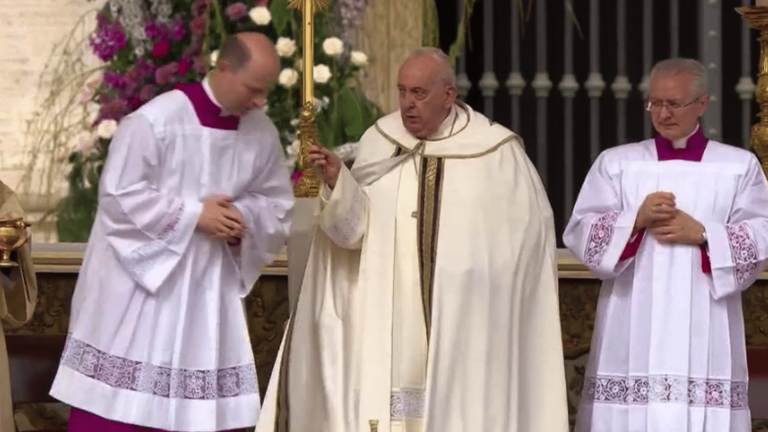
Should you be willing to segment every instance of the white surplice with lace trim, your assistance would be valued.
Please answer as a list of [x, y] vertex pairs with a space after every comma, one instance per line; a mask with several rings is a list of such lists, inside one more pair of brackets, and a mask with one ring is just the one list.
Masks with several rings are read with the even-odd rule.
[[[69, 339], [50, 395], [68, 404], [110, 420], [171, 431], [220, 431], [256, 425], [260, 403], [255, 366], [242, 303], [262, 271], [285, 244], [294, 196], [275, 127], [263, 113], [255, 110], [240, 119], [238, 131], [202, 127], [188, 98], [178, 90], [159, 96], [122, 120], [112, 141], [99, 187], [99, 206], [72, 301]], [[195, 229], [205, 199], [215, 195], [230, 195], [249, 229], [239, 246], [230, 246]]]
[[[586, 179], [563, 237], [566, 246], [603, 280], [577, 429], [582, 432], [746, 432], [751, 430], [747, 393], [747, 371], [744, 326], [740, 293], [754, 282], [768, 258], [768, 185], [757, 159], [750, 152], [709, 140], [701, 162], [658, 161], [654, 140], [609, 149], [599, 156]], [[638, 208], [649, 193], [660, 191], [674, 193], [677, 206], [706, 227], [712, 274], [703, 273], [699, 246], [662, 244], [647, 233], [634, 258], [618, 261], [632, 232]]]
[[[538, 176], [515, 134], [466, 107], [452, 112], [435, 136], [448, 139], [421, 143], [404, 129], [398, 111], [378, 121], [381, 130], [402, 145], [403, 156], [397, 156], [398, 147], [374, 127], [363, 136], [353, 170], [343, 169], [336, 187], [324, 200], [301, 290], [289, 340], [288, 364], [276, 363], [256, 432], [276, 431], [276, 420], [287, 418], [289, 432], [357, 432], [370, 430], [369, 420], [378, 421], [378, 431], [526, 432], [533, 431], [564, 432], [568, 430], [565, 383], [558, 309], [553, 214]], [[420, 279], [417, 212], [422, 157], [445, 157], [440, 204], [430, 330], [426, 329]], [[287, 401], [279, 395], [281, 368], [287, 368]], [[284, 340], [278, 360], [287, 347]]]

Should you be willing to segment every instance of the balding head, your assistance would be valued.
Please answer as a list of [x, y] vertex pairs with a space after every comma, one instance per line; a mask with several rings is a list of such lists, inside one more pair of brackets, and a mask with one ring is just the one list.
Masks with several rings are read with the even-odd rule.
[[435, 72], [440, 79], [447, 85], [456, 87], [456, 75], [454, 70], [450, 63], [449, 57], [440, 49], [432, 47], [422, 47], [411, 52], [404, 62], [404, 65], [412, 60], [420, 60], [425, 61], [436, 69]]
[[425, 139], [433, 135], [438, 129], [449, 113], [455, 101], [457, 95], [455, 74], [445, 54], [440, 50], [433, 48], [420, 48], [407, 57], [398, 74], [398, 87], [402, 121], [409, 132], [418, 138]]
[[211, 86], [218, 101], [228, 112], [239, 115], [243, 115], [255, 108], [259, 108], [265, 104], [269, 89], [276, 80], [279, 72], [280, 61], [273, 44], [264, 34], [255, 32], [247, 32], [228, 37], [221, 45], [215, 70], [211, 77]]

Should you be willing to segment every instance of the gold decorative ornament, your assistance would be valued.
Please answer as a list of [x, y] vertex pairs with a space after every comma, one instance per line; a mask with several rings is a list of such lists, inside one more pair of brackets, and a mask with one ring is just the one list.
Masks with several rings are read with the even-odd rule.
[[14, 218], [0, 221], [0, 268], [17, 267], [19, 264], [10, 260], [11, 253], [21, 247], [27, 241], [27, 228], [31, 225], [24, 222], [22, 218]]
[[369, 420], [370, 430], [370, 432], [378, 432], [378, 420]]
[[309, 161], [309, 150], [312, 145], [321, 146], [315, 116], [313, 79], [314, 61], [314, 18], [315, 12], [328, 6], [328, 0], [289, 0], [288, 3], [291, 8], [302, 11], [302, 63], [303, 67], [302, 98], [299, 131], [298, 137], [300, 142], [298, 161], [302, 175], [294, 189], [294, 196], [299, 197], [318, 197], [320, 186], [320, 181], [314, 168]]
[[754, 148], [760, 159], [762, 167], [764, 172], [768, 173], [768, 7], [748, 6], [735, 8], [736, 10], [748, 23], [750, 27], [759, 31], [760, 53], [758, 68], [756, 94], [757, 101], [760, 107], [760, 121], [752, 127], [750, 142], [752, 148]]

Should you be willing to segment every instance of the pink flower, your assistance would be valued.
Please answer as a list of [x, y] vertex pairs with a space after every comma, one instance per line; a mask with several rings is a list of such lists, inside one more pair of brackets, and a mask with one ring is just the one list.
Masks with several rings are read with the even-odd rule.
[[200, 35], [204, 33], [206, 29], [208, 22], [207, 17], [201, 16], [193, 19], [190, 23], [190, 28], [193, 35]]
[[178, 71], [179, 66], [177, 62], [173, 62], [162, 67], [158, 69], [155, 73], [155, 79], [158, 85], [163, 85], [172, 82], [173, 77]]
[[193, 13], [195, 16], [199, 16], [205, 13], [211, 1], [212, 0], [198, 0], [193, 4], [192, 9]]
[[152, 49], [152, 56], [155, 58], [164, 58], [169, 53], [170, 47], [170, 43], [166, 40], [162, 40], [155, 43]]
[[236, 3], [232, 4], [225, 9], [225, 13], [229, 19], [233, 21], [238, 20], [248, 15], [248, 9], [246, 5], [240, 1]]
[[185, 76], [190, 68], [191, 64], [189, 60], [187, 59], [181, 59], [178, 64], [179, 64], [178, 70], [178, 74], [183, 77], [184, 76]]
[[155, 87], [150, 84], [146, 84], [142, 89], [140, 93], [139, 97], [141, 101], [145, 102], [151, 99], [155, 96]]

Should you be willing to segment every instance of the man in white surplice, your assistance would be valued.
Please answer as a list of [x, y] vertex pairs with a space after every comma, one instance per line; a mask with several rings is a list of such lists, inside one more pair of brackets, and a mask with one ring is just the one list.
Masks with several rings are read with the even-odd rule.
[[455, 76], [442, 51], [424, 48], [410, 56], [399, 71], [400, 111], [382, 118], [361, 139], [354, 169], [348, 171], [330, 151], [313, 147], [311, 157], [324, 178], [318, 223], [298, 301], [270, 381], [257, 431], [304, 432], [417, 431], [450, 432], [564, 432], [568, 430], [564, 367], [559, 317], [553, 214], [539, 178], [516, 135], [456, 100]]
[[278, 74], [279, 61], [270, 40], [258, 33], [244, 33], [223, 42], [216, 66], [206, 79], [160, 95], [123, 119], [111, 143], [99, 189], [99, 206], [73, 298], [68, 341], [50, 394], [72, 406], [68, 430], [72, 432], [204, 431], [241, 430], [256, 424], [260, 403], [254, 360], [241, 299], [248, 294], [263, 268], [284, 245], [294, 197], [275, 126], [260, 109]]
[[754, 282], [768, 258], [768, 185], [757, 158], [749, 151], [705, 139], [698, 121], [708, 105], [705, 67], [692, 59], [670, 59], [657, 64], [651, 73], [648, 98], [644, 104], [659, 135], [654, 139], [607, 149], [597, 158], [584, 183], [564, 235], [564, 244], [603, 280], [577, 428], [580, 432], [746, 432], [751, 430], [747, 393], [747, 366], [740, 293]]

